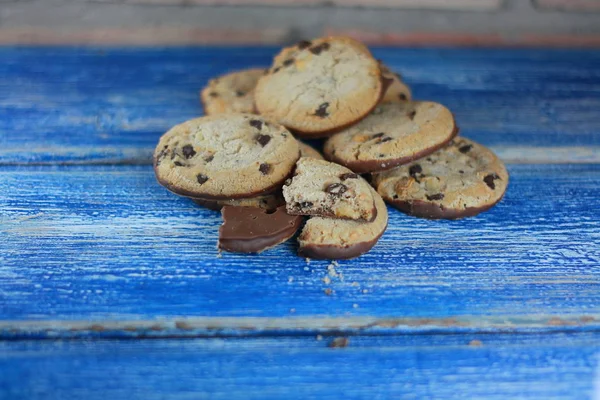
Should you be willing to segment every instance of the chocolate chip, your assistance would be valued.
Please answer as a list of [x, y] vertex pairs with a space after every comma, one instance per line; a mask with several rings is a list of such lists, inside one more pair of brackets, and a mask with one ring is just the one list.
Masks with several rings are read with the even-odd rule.
[[188, 159], [192, 157], [196, 154], [195, 149], [194, 151], [193, 146], [188, 144], [188, 145], [183, 146], [182, 151], [185, 158]]
[[414, 120], [415, 114], [416, 116], [416, 111], [412, 110], [414, 111], [409, 112], [407, 115], [408, 116], [410, 120]]
[[206, 175], [202, 174], [198, 174], [197, 176], [197, 180], [200, 185], [201, 185], [208, 181], [209, 178]]
[[249, 123], [251, 126], [257, 128], [259, 130], [263, 129], [262, 128], [263, 122], [259, 120], [253, 119], [254, 120], [250, 120]]
[[217, 92], [210, 92], [209, 95], [211, 97], [217, 97], [219, 96]]
[[403, 101], [406, 101], [407, 100], [407, 96], [403, 93], [400, 93], [399, 95], [399, 99]]
[[459, 170], [460, 175], [461, 174], [464, 174], [464, 170]]
[[328, 347], [333, 348], [342, 348], [347, 347], [349, 343], [349, 339], [345, 337], [340, 337], [333, 339], [328, 345]]
[[280, 134], [282, 135], [281, 136], [285, 138], [287, 138], [287, 134], [284, 132]]
[[415, 164], [409, 168], [409, 175], [414, 178], [417, 174], [421, 174], [422, 172], [422, 168], [419, 164]]
[[301, 208], [309, 208], [313, 206], [313, 204], [314, 203], [306, 201], [308, 202], [300, 202], [299, 204]]
[[380, 158], [384, 158], [385, 156], [386, 155], [381, 153], [377, 156]]
[[184, 164], [179, 161], [175, 161], [174, 164], [176, 166], [183, 166]]
[[383, 138], [378, 142], [381, 143], [387, 142], [392, 140], [394, 140], [390, 137], [388, 136]]
[[292, 57], [291, 59], [287, 59], [284, 61], [283, 62], [283, 66], [288, 66], [294, 63], [294, 59]]
[[382, 132], [372, 135], [372, 138], [378, 138], [383, 136], [386, 134], [383, 132]]
[[314, 115], [323, 118], [329, 115], [328, 111], [327, 113], [327, 107], [329, 106], [329, 102], [325, 102], [321, 104], [315, 112]]
[[245, 95], [246, 93], [242, 91], [238, 90], [237, 92], [236, 90], [236, 96], [241, 97]]
[[499, 179], [501, 178], [496, 174], [494, 172], [493, 174], [489, 174], [486, 176], [485, 176], [483, 180], [487, 185], [489, 187], [493, 190], [495, 189], [495, 185], [494, 180]]
[[312, 43], [309, 41], [305, 40], [301, 40], [301, 41], [297, 43], [297, 47], [302, 50], [311, 46]]
[[427, 200], [432, 201], [437, 200], [441, 200], [444, 198], [444, 194], [442, 193], [439, 193], [431, 195], [426, 195]]
[[471, 143], [463, 146], [462, 145], [459, 149], [459, 151], [462, 153], [466, 153], [470, 151], [472, 147]]
[[259, 171], [264, 175], [266, 175], [270, 173], [271, 171], [271, 165], [267, 163], [261, 163], [259, 167]]
[[325, 192], [326, 192], [332, 195], [340, 196], [347, 191], [348, 187], [340, 183], [334, 183], [329, 185], [325, 188]]
[[209, 163], [210, 162], [214, 159], [214, 156], [215, 155], [212, 154], [208, 155], [208, 156], [204, 158], [205, 162]]
[[267, 145], [271, 139], [271, 136], [260, 134], [256, 136], [256, 138], [257, 142], [263, 147]]
[[164, 146], [164, 147], [159, 153], [156, 158], [156, 165], [159, 165], [163, 158], [167, 155], [169, 150], [167, 145]]
[[325, 42], [315, 46], [314, 46], [309, 49], [312, 54], [318, 55], [323, 51], [328, 50], [330, 47], [329, 43]]
[[397, 199], [400, 197], [396, 194], [394, 194], [393, 197], [393, 199]]
[[280, 69], [280, 67], [277, 67], [273, 70], [272, 74], [273, 72], [273, 74], [278, 72]]
[[339, 176], [339, 178], [343, 181], [349, 179], [356, 179], [358, 178], [358, 174], [354, 173], [345, 173]]

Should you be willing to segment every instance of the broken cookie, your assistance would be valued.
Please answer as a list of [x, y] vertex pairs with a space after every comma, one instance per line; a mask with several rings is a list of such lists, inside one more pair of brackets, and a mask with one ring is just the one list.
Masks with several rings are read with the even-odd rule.
[[283, 193], [287, 206], [288, 213], [295, 215], [307, 215], [367, 221], [372, 221], [377, 214], [370, 185], [361, 177], [345, 167], [327, 161], [310, 158], [301, 158], [297, 163], [294, 177], [283, 186]]
[[366, 222], [318, 217], [311, 217], [306, 223], [298, 239], [300, 256], [318, 259], [349, 259], [357, 257], [369, 251], [377, 242], [386, 230], [388, 219], [387, 207], [381, 197], [370, 187], [377, 211], [376, 218], [371, 222]]

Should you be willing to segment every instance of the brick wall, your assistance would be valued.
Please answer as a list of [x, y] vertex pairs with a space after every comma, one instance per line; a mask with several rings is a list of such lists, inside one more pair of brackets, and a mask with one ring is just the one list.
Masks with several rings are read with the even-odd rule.
[[373, 43], [412, 45], [529, 45], [600, 46], [600, 0], [0, 0], [0, 43], [106, 43], [129, 44], [283, 43], [326, 34], [348, 34]]

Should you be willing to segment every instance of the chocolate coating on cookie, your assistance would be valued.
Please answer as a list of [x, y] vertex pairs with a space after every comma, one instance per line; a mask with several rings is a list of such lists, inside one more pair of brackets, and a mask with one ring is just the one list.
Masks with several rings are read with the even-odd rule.
[[256, 207], [268, 210], [274, 210], [280, 206], [285, 205], [285, 201], [280, 191], [275, 193], [247, 198], [223, 200], [213, 200], [197, 198], [193, 198], [192, 201], [198, 205], [212, 210], [219, 211], [225, 206], [248, 207]]
[[317, 217], [310, 218], [306, 223], [298, 239], [300, 256], [318, 259], [348, 259], [357, 257], [369, 251], [377, 242], [386, 230], [388, 219], [387, 207], [381, 197], [371, 187], [377, 212], [376, 218], [371, 222], [365, 222]]
[[219, 241], [218, 245], [220, 249], [231, 252], [252, 253], [259, 253], [285, 241], [294, 235], [302, 223], [302, 217], [288, 215], [283, 206], [270, 213], [263, 209], [254, 207], [246, 207], [224, 206], [221, 210], [223, 222], [219, 230]]

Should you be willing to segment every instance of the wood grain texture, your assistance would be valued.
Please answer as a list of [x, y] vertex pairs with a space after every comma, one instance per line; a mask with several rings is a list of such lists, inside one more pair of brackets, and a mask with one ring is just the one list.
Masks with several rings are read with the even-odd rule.
[[581, 334], [521, 335], [415, 335], [391, 337], [351, 336], [346, 348], [327, 348], [333, 337], [281, 337], [277, 338], [127, 341], [32, 341], [0, 342], [0, 397], [14, 399], [162, 399], [166, 398], [183, 399], [387, 399], [391, 398], [428, 399], [594, 399], [599, 391], [599, 344], [597, 334]]
[[296, 247], [293, 241], [257, 256], [226, 254], [218, 257], [216, 243], [220, 214], [198, 208], [189, 200], [176, 197], [157, 185], [150, 166], [0, 167], [0, 320], [150, 320], [181, 317], [291, 317], [295, 316], [435, 318], [433, 325], [460, 328], [461, 324], [444, 318], [474, 316], [471, 328], [486, 326], [486, 318], [524, 317], [524, 327], [540, 315], [549, 315], [547, 326], [560, 325], [561, 318], [583, 318], [600, 314], [600, 236], [598, 224], [600, 165], [511, 165], [511, 180], [505, 200], [489, 212], [464, 221], [428, 221], [411, 218], [391, 209], [389, 228], [375, 249], [359, 259], [332, 266], [326, 261], [307, 261], [295, 255]]
[[[173, 125], [202, 114], [197, 92], [211, 77], [234, 69], [254, 66], [267, 66], [277, 49], [272, 47], [235, 47], [147, 49], [91, 48], [17, 48], [5, 47], [0, 51], [0, 164], [49, 164], [72, 163], [88, 164], [149, 163], [151, 153], [160, 135]], [[596, 115], [600, 105], [600, 52], [596, 50], [417, 49], [373, 48], [374, 55], [402, 73], [417, 98], [439, 101], [453, 110], [464, 135], [489, 146], [503, 148], [508, 161], [528, 162], [528, 150], [542, 147], [559, 150], [534, 154], [536, 162], [598, 162], [600, 158], [600, 121]]]

